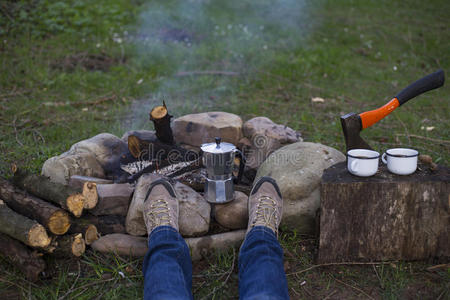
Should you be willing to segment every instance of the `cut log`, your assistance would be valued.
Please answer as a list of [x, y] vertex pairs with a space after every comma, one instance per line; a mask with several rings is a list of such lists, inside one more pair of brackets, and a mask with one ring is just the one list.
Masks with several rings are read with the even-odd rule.
[[83, 187], [86, 182], [90, 182], [100, 184], [109, 184], [114, 182], [112, 180], [94, 177], [77, 175], [72, 175], [69, 180], [68, 185], [73, 188], [79, 191], [80, 191], [84, 188]]
[[13, 178], [13, 183], [20, 188], [25, 190], [31, 194], [58, 205], [67, 210], [77, 217], [81, 216], [84, 204], [84, 198], [77, 190], [59, 183], [52, 182], [49, 178], [42, 175], [32, 174], [20, 169], [17, 169]]
[[46, 228], [52, 233], [57, 235], [61, 235], [67, 232], [70, 226], [70, 221], [68, 213], [64, 210], [53, 205], [43, 200], [33, 196], [17, 188], [11, 183], [4, 178], [0, 178], [0, 196], [9, 207], [18, 213], [31, 219], [35, 220]]
[[351, 261], [417, 260], [422, 260], [438, 258], [446, 259], [450, 258], [450, 197], [450, 168], [440, 166], [436, 171], [432, 171], [425, 165], [420, 165], [416, 173], [406, 176], [400, 176], [389, 173], [385, 166], [381, 166], [375, 176], [365, 178], [352, 175], [347, 171], [346, 162], [335, 165], [325, 170], [322, 177], [321, 194], [319, 263]]
[[35, 251], [30, 250], [23, 244], [7, 235], [0, 233], [0, 254], [6, 258], [17, 268], [24, 273], [27, 280], [34, 282], [38, 280], [39, 276], [45, 269], [46, 265], [43, 259], [39, 253]]
[[97, 183], [91, 182], [85, 182], [83, 186], [82, 193], [82, 194], [84, 198], [84, 208], [87, 209], [92, 209], [97, 206], [98, 202], [98, 200]]
[[5, 234], [24, 243], [29, 246], [34, 247], [47, 247], [50, 243], [51, 239], [49, 238], [45, 229], [42, 225], [37, 222], [26, 217], [18, 214], [12, 210], [0, 199], [0, 232]]
[[162, 106], [157, 106], [152, 109], [150, 113], [150, 119], [153, 123], [156, 131], [156, 135], [161, 142], [172, 145], [174, 141], [172, 130], [170, 126], [170, 120], [172, 117], [168, 112], [165, 102], [164, 101]]
[[57, 246], [53, 253], [56, 257], [80, 257], [85, 251], [85, 242], [83, 238], [81, 233], [75, 234], [62, 236], [57, 239]]
[[71, 223], [72, 223], [70, 228], [69, 233], [82, 233], [83, 236], [85, 241], [86, 245], [90, 245], [93, 242], [99, 238], [99, 233], [97, 227], [88, 220], [80, 218], [76, 218], [78, 219], [73, 219]]
[[121, 184], [97, 184], [96, 189], [98, 197], [98, 202], [95, 208], [91, 209], [90, 213], [94, 215], [119, 215], [126, 216], [133, 191], [134, 191], [134, 187], [126, 182]]
[[[189, 247], [191, 252], [191, 257], [194, 262], [201, 259], [206, 255], [214, 253], [218, 251], [224, 251], [233, 247], [239, 247], [245, 237], [246, 230], [237, 230], [224, 233], [195, 238], [186, 238], [185, 240]], [[147, 237], [140, 237], [124, 234], [111, 234], [102, 237], [92, 244], [92, 248], [97, 251], [105, 253], [114, 253], [119, 255], [134, 256], [140, 257], [145, 256], [148, 250], [148, 241]]]

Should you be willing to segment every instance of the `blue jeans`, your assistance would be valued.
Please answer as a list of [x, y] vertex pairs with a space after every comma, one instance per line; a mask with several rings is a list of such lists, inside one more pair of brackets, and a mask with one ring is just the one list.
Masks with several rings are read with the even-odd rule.
[[[194, 299], [191, 292], [192, 282], [192, 265], [188, 247], [178, 231], [168, 226], [159, 226], [149, 235], [149, 249], [143, 262], [144, 286], [144, 299]], [[267, 227], [257, 226], [248, 233], [241, 247], [239, 257], [239, 291], [240, 299], [289, 299], [287, 283], [283, 265], [283, 251], [273, 231]]]

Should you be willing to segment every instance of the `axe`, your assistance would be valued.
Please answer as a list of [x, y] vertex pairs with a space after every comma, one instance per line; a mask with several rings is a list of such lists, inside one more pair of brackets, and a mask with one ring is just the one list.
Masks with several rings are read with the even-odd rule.
[[405, 103], [409, 100], [423, 93], [443, 86], [445, 77], [443, 70], [439, 70], [416, 81], [404, 89], [385, 105], [375, 110], [364, 112], [359, 114], [353, 113], [349, 113], [341, 117], [341, 123], [345, 139], [347, 150], [356, 149], [372, 149], [360, 136], [360, 131], [373, 125], [385, 117], [401, 105]]

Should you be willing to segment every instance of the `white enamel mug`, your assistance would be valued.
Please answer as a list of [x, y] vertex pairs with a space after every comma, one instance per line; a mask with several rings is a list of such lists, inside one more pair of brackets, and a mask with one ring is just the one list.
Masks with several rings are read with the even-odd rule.
[[415, 172], [417, 168], [417, 162], [419, 153], [417, 150], [405, 148], [392, 148], [394, 149], [389, 149], [382, 155], [382, 159], [383, 163], [387, 164], [387, 167], [389, 171], [395, 174], [402, 175], [407, 175], [411, 174]]
[[374, 175], [377, 172], [378, 168], [380, 153], [372, 150], [364, 149], [352, 149], [347, 152], [347, 168], [350, 173], [357, 176], [366, 177]]

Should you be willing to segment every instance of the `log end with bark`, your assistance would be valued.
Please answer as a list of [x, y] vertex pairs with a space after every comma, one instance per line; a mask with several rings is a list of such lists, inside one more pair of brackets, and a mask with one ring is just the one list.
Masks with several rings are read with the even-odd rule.
[[67, 212], [63, 210], [55, 210], [51, 215], [48, 220], [47, 226], [51, 232], [57, 235], [62, 235], [66, 233], [69, 229], [71, 224], [69, 216]]
[[57, 246], [53, 253], [55, 256], [64, 257], [79, 257], [84, 254], [86, 247], [85, 241], [83, 238], [81, 233], [70, 235], [61, 236], [57, 240]]
[[6, 234], [11, 237], [16, 239], [32, 247], [37, 247], [44, 248], [49, 245], [51, 240], [47, 234], [46, 230], [42, 225], [35, 221], [28, 218], [17, 213], [11, 209], [0, 199], [0, 232]]
[[19, 168], [15, 168], [13, 183], [20, 188], [35, 196], [53, 203], [67, 210], [77, 217], [81, 216], [84, 204], [84, 200], [82, 195], [78, 193], [78, 190], [60, 183], [52, 182], [48, 177], [41, 175], [31, 174], [26, 171]]
[[170, 120], [172, 117], [168, 112], [167, 108], [164, 102], [162, 106], [157, 106], [152, 109], [150, 113], [150, 120], [153, 121], [156, 133], [156, 135], [161, 142], [168, 144], [174, 144], [174, 140], [172, 131], [170, 125]]
[[82, 194], [84, 198], [84, 208], [87, 209], [92, 209], [97, 206], [98, 201], [97, 184], [94, 182], [84, 182], [83, 187]]
[[75, 195], [70, 195], [66, 200], [67, 209], [76, 217], [80, 217], [82, 214], [85, 203], [84, 205], [85, 200], [84, 196], [81, 194], [73, 194]]

